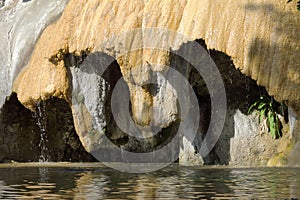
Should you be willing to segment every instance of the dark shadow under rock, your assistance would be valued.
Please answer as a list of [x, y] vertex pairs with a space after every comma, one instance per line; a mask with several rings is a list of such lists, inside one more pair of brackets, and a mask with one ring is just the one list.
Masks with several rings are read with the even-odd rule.
[[0, 8], [4, 6], [5, 4], [5, 0], [0, 0]]
[[[40, 107], [40, 114], [36, 114], [25, 108], [18, 100], [16, 94], [12, 94], [1, 109], [0, 118], [0, 162], [9, 162], [12, 160], [22, 162], [35, 162], [41, 160], [41, 156], [45, 157], [45, 161], [95, 161], [95, 159], [88, 153], [83, 148], [75, 131], [72, 116], [71, 110], [67, 102], [57, 98], [53, 98], [38, 104]], [[46, 135], [42, 139], [42, 133]], [[41, 143], [41, 139], [45, 140]], [[42, 152], [43, 147], [45, 151]], [[47, 155], [40, 155], [43, 153]]]
[[[207, 156], [203, 158], [205, 164], [229, 164], [231, 158], [230, 151], [230, 140], [235, 137], [235, 123], [234, 116], [239, 109], [243, 114], [247, 114], [248, 109], [253, 102], [257, 101], [262, 94], [269, 95], [264, 88], [257, 85], [256, 81], [242, 74], [234, 65], [231, 57], [224, 53], [213, 49], [207, 49], [207, 47], [204, 40], [196, 40], [196, 42], [202, 46], [207, 54], [214, 62], [222, 78], [226, 93], [227, 109], [225, 121], [222, 132], [217, 142], [214, 147]], [[200, 120], [198, 134], [194, 141], [190, 141], [193, 145], [195, 149], [195, 155], [201, 148], [202, 142], [206, 136], [211, 120], [211, 114], [212, 110], [211, 105], [211, 95], [207, 88], [207, 84], [201, 74], [189, 62], [175, 55], [170, 59], [172, 59], [171, 63], [176, 63], [182, 68], [189, 69], [189, 81], [198, 99]], [[187, 48], [188, 44], [182, 46], [181, 49]], [[204, 55], [195, 55], [200, 57]]]

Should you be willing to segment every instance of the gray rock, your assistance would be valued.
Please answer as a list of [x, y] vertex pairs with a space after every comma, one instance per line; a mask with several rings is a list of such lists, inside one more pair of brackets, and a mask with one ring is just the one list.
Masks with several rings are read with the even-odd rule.
[[203, 165], [204, 163], [204, 161], [200, 154], [197, 151], [195, 147], [189, 140], [184, 137], [183, 138], [182, 143], [182, 147], [180, 148], [179, 157], [179, 164], [184, 165]]
[[270, 133], [261, 133], [259, 127], [258, 118], [258, 114], [254, 113], [250, 115], [246, 115], [241, 112], [238, 109], [234, 115], [234, 137], [230, 141], [230, 157], [231, 159], [229, 164], [235, 166], [266, 166], [270, 158], [277, 153], [277, 148], [280, 141], [272, 139]]
[[288, 115], [290, 130], [289, 129], [290, 133], [290, 138], [292, 138], [296, 136], [296, 132], [295, 129], [298, 122], [299, 124], [299, 120], [296, 113], [295, 112], [291, 107], [288, 107], [288, 113], [289, 117]]
[[[214, 154], [215, 159], [214, 163], [217, 164], [224, 164], [228, 165], [229, 164], [230, 156], [230, 141], [235, 135], [235, 130], [234, 126], [235, 123], [234, 118], [236, 111], [232, 109], [228, 109], [227, 112], [224, 126], [222, 132], [216, 145], [214, 149]], [[243, 129], [246, 127], [242, 127]], [[253, 122], [256, 123], [256, 121]]]
[[299, 157], [300, 153], [299, 155], [300, 151], [300, 141], [298, 141], [295, 145], [291, 152], [289, 156], [288, 161], [289, 166], [296, 167], [300, 167], [300, 155]]

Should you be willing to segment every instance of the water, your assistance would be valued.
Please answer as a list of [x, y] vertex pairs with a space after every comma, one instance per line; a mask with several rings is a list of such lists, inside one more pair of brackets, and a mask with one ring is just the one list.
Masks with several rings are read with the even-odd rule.
[[46, 110], [46, 106], [44, 102], [39, 102], [37, 103], [36, 104], [36, 111], [33, 116], [36, 121], [36, 123], [40, 130], [40, 141], [38, 147], [39, 145], [40, 151], [39, 162], [47, 162], [48, 160], [48, 150], [47, 145], [48, 141], [47, 130], [47, 118], [45, 108]]
[[300, 198], [300, 168], [263, 168], [245, 169], [189, 167], [181, 167], [174, 164], [158, 171], [146, 174], [135, 174], [123, 173], [103, 166], [99, 164], [66, 164], [48, 163], [48, 165], [39, 164], [26, 166], [24, 164], [8, 165], [0, 165], [0, 198], [3, 199], [173, 199], [277, 199], [285, 199]]

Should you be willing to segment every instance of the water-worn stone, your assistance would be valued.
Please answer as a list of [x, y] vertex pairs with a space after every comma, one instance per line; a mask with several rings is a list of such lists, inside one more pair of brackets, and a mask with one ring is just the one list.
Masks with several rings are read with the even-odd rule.
[[[243, 72], [258, 81], [258, 84], [266, 87], [270, 94], [275, 96], [280, 101], [285, 100], [293, 107], [299, 110], [299, 57], [299, 22], [300, 18], [294, 5], [283, 2], [268, 1], [264, 4], [257, 0], [245, 1], [200, 2], [192, 0], [183, 0], [174, 2], [153, 0], [149, 1], [101, 1], [95, 0], [86, 2], [73, 0], [68, 5], [61, 19], [55, 24], [51, 26], [43, 33], [25, 73], [20, 75], [18, 79], [25, 78], [22, 82], [16, 84], [15, 90], [21, 93], [24, 89], [21, 83], [29, 81], [30, 73], [37, 66], [41, 66], [45, 70], [49, 70], [53, 64], [49, 63], [48, 59], [54, 56], [59, 60], [60, 55], [66, 51], [78, 54], [87, 49], [98, 51], [97, 47], [112, 36], [136, 28], [161, 27], [180, 32], [193, 40], [197, 38], [204, 38], [209, 48], [214, 48], [224, 52], [233, 57], [234, 65]], [[118, 60], [123, 75], [128, 83], [132, 82], [142, 84], [144, 80], [148, 79], [145, 72], [143, 76], [131, 74], [132, 69], [145, 64], [155, 62], [162, 64], [168, 63], [168, 53], [159, 53], [153, 51], [139, 51], [128, 54]], [[67, 91], [64, 85], [56, 85], [56, 91], [47, 91], [45, 82], [50, 83], [56, 83], [47, 75], [39, 85], [45, 84], [40, 90], [36, 89], [27, 97], [26, 92], [20, 96], [21, 102], [27, 103], [29, 96], [36, 99], [49, 94], [66, 96]], [[128, 50], [134, 42], [142, 42], [144, 38], [137, 32], [133, 37], [122, 42]], [[109, 44], [114, 50], [115, 54], [122, 54], [122, 44]], [[155, 42], [163, 42], [161, 38], [155, 38]], [[48, 71], [52, 74], [57, 72]]]
[[33, 113], [22, 105], [18, 100], [16, 94], [14, 94], [9, 98], [7, 100], [1, 110], [0, 119], [0, 162], [8, 162], [12, 160], [20, 162], [52, 161], [93, 161], [93, 157], [84, 150], [75, 131], [71, 110], [66, 101], [53, 98], [39, 104], [39, 113]]
[[293, 149], [291, 151], [290, 155], [288, 155], [288, 162], [290, 166], [299, 167], [300, 167], [300, 158], [299, 154], [300, 150], [300, 142], [298, 141], [295, 145]]
[[[4, 103], [6, 97], [9, 97], [12, 91], [12, 85], [15, 78], [30, 59], [30, 57], [36, 42], [44, 28], [57, 19], [62, 12], [68, 0], [63, 0], [45, 1], [47, 0], [24, 2], [21, 0], [11, 0], [9, 1], [5, 1], [5, 6], [0, 9], [0, 42], [1, 46], [0, 53], [0, 80], [1, 78], [0, 87], [0, 108]], [[32, 85], [36, 85], [38, 83], [33, 81]], [[27, 86], [29, 86], [28, 82]], [[29, 91], [30, 87], [28, 87]]]
[[180, 150], [179, 157], [179, 164], [184, 165], [203, 165], [204, 163], [204, 161], [202, 157], [199, 153], [195, 148], [195, 144], [194, 146], [189, 140], [184, 137], [183, 136], [182, 146]]
[[[258, 85], [265, 86], [270, 95], [274, 95], [278, 101], [284, 101], [297, 112], [300, 111], [300, 59], [299, 55], [300, 47], [299, 39], [300, 25], [300, 17], [296, 9], [295, 2], [288, 4], [274, 0], [262, 2], [258, 0], [216, 1], [203, 1], [191, 0], [169, 1], [150, 0], [144, 1], [130, 1], [70, 0], [60, 19], [45, 30], [36, 45], [29, 63], [18, 75], [14, 83], [13, 89], [18, 95], [19, 100], [28, 108], [33, 109], [36, 101], [44, 100], [52, 96], [62, 98], [71, 103], [77, 132], [86, 149], [90, 150], [102, 139], [96, 137], [92, 130], [96, 128], [100, 130], [102, 135], [108, 122], [102, 114], [107, 93], [107, 84], [95, 74], [86, 75], [75, 68], [70, 70], [65, 61], [66, 56], [70, 54], [84, 58], [87, 54], [104, 53], [116, 59], [120, 67], [121, 72], [130, 92], [132, 117], [137, 124], [145, 126], [154, 121], [156, 127], [167, 128], [172, 124], [179, 120], [179, 110], [176, 104], [176, 95], [168, 94], [164, 91], [155, 96], [148, 88], [142, 86], [153, 78], [151, 71], [166, 72], [171, 59], [171, 52], [154, 49], [131, 49], [135, 47], [141, 47], [147, 43], [147, 33], [144, 28], [162, 28], [180, 33], [187, 37], [167, 38], [171, 41], [168, 45], [165, 35], [157, 35], [150, 37], [153, 47], [166, 43], [170, 49], [176, 49], [186, 42], [201, 38], [205, 40], [209, 49], [216, 49], [223, 52], [232, 57], [234, 65], [245, 74], [250, 76], [257, 81]], [[8, 83], [3, 83], [4, 89], [1, 93], [6, 95], [10, 93], [11, 82], [13, 78], [27, 62], [16, 54], [11, 54], [13, 59], [12, 70], [7, 66], [0, 70], [4, 72], [1, 76]], [[188, 65], [182, 65], [180, 69], [187, 72], [185, 76], [188, 80], [189, 72]], [[119, 34], [123, 34], [120, 38], [115, 40], [111, 38]], [[20, 52], [20, 46], [16, 46], [14, 52]], [[98, 125], [93, 121], [95, 117], [100, 120]], [[3, 55], [7, 59], [6, 53], [10, 50], [6, 48]], [[79, 104], [74, 104], [74, 99], [79, 99]], [[28, 55], [25, 50], [19, 55]], [[38, 1], [33, 1], [27, 4], [32, 5]], [[158, 115], [157, 110], [163, 110]], [[5, 28], [4, 33], [10, 32]], [[257, 139], [250, 140], [257, 143]], [[3, 60], [4, 64], [10, 63]], [[124, 34], [130, 30], [130, 34]], [[165, 99], [166, 95], [171, 98]]]
[[275, 144], [279, 141], [271, 140], [270, 135], [259, 135], [259, 127], [258, 116], [254, 114], [247, 116], [242, 113], [238, 110], [237, 110], [234, 116], [234, 138], [231, 139], [230, 148], [231, 158], [230, 163], [231, 165], [246, 166], [265, 166], [273, 151], [275, 152], [276, 148]]
[[234, 137], [230, 141], [230, 165], [241, 166], [288, 166], [286, 165], [295, 166], [299, 164], [299, 163], [296, 164], [297, 159], [295, 153], [299, 151], [298, 147], [294, 145], [294, 141], [289, 138], [288, 126], [282, 118], [283, 128], [283, 135], [281, 139], [276, 140], [272, 139], [269, 132], [264, 132], [260, 129], [259, 118], [258, 114], [254, 113], [250, 115], [245, 115], [238, 110], [234, 113]]

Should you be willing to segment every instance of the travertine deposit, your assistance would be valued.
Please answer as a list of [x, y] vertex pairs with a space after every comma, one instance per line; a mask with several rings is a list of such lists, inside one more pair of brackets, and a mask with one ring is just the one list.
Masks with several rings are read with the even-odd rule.
[[[100, 1], [96, 0], [88, 1], [71, 0], [61, 18], [54, 24], [48, 27], [44, 32], [36, 46], [30, 62], [17, 79], [14, 89], [19, 94], [19, 98], [25, 105], [30, 106], [30, 99], [37, 99], [52, 95], [63, 97], [68, 97], [67, 78], [62, 78], [63, 71], [61, 68], [63, 64], [59, 59], [63, 54], [69, 52], [78, 55], [83, 51], [100, 51], [96, 48], [115, 34], [119, 34], [136, 28], [159, 27], [176, 31], [185, 35], [192, 39], [201, 38], [207, 42], [209, 48], [213, 48], [224, 52], [232, 57], [236, 67], [257, 81], [259, 85], [266, 86], [270, 94], [275, 96], [280, 101], [286, 101], [297, 110], [299, 109], [300, 74], [299, 41], [300, 18], [295, 6], [289, 5], [282, 1], [218, 1], [214, 2], [206, 1], [199, 2], [195, 0], [167, 1], [150, 0], [146, 1]], [[153, 54], [152, 59], [146, 59], [149, 54], [142, 51], [138, 51], [118, 60], [123, 74], [127, 82], [142, 83], [143, 79], [147, 79], [147, 70], [143, 75], [133, 76], [133, 80], [129, 80], [130, 72], [132, 67], [137, 67], [146, 62], [161, 61], [162, 65], [168, 62], [168, 53]], [[128, 50], [133, 42], [143, 42], [143, 36], [125, 39], [124, 44]], [[117, 53], [119, 44], [110, 44]], [[48, 60], [53, 57], [59, 61], [55, 64]], [[40, 71], [46, 71], [53, 75], [44, 76]], [[39, 82], [31, 77], [41, 77]], [[160, 37], [154, 42], [162, 42]], [[32, 90], [28, 90], [28, 85], [32, 85]], [[52, 69], [51, 66], [59, 66]], [[105, 53], [114, 54], [109, 52]]]
[[[176, 94], [166, 94], [167, 89], [159, 90], [156, 97], [148, 88], [142, 86], [154, 77], [152, 71], [167, 72], [171, 57], [170, 51], [164, 51], [156, 49], [142, 49], [143, 45], [147, 39], [147, 34], [144, 30], [151, 28], [173, 31], [186, 37], [168, 38], [170, 50], [179, 48], [184, 43], [198, 39], [202, 39], [206, 42], [208, 49], [215, 49], [229, 55], [232, 59], [234, 64], [240, 71], [256, 80], [258, 85], [266, 87], [269, 94], [275, 97], [277, 101], [285, 102], [297, 112], [300, 111], [300, 18], [294, 2], [287, 5], [285, 1], [277, 0], [228, 0], [224, 1], [194, 0], [145, 0], [133, 1], [123, 0], [116, 1], [108, 0], [70, 0], [62, 15], [57, 21], [46, 28], [36, 44], [29, 62], [17, 76], [14, 82], [13, 89], [21, 103], [30, 109], [34, 109], [35, 102], [48, 99], [53, 96], [64, 99], [71, 104], [76, 130], [83, 144], [87, 150], [92, 151], [94, 143], [99, 144], [101, 139], [90, 135], [98, 127], [105, 133], [110, 117], [99, 113], [105, 110], [105, 103], [108, 99], [110, 87], [115, 84], [101, 78], [101, 74], [97, 73], [96, 67], [85, 71], [80, 66], [84, 59], [97, 53], [103, 53], [117, 60], [123, 77], [130, 91], [132, 116], [136, 123], [142, 126], [146, 126], [155, 121], [154, 125], [163, 128], [167, 128], [178, 121], [178, 109], [176, 105]], [[166, 35], [151, 35], [153, 46], [166, 43]], [[168, 88], [169, 83], [163, 82], [161, 88]], [[122, 137], [122, 131], [114, 130], [119, 133], [114, 137]], [[156, 110], [164, 110], [157, 116]], [[98, 118], [97, 122], [93, 122], [91, 118]], [[98, 64], [91, 57], [91, 63]], [[118, 35], [119, 40], [112, 40]]]

